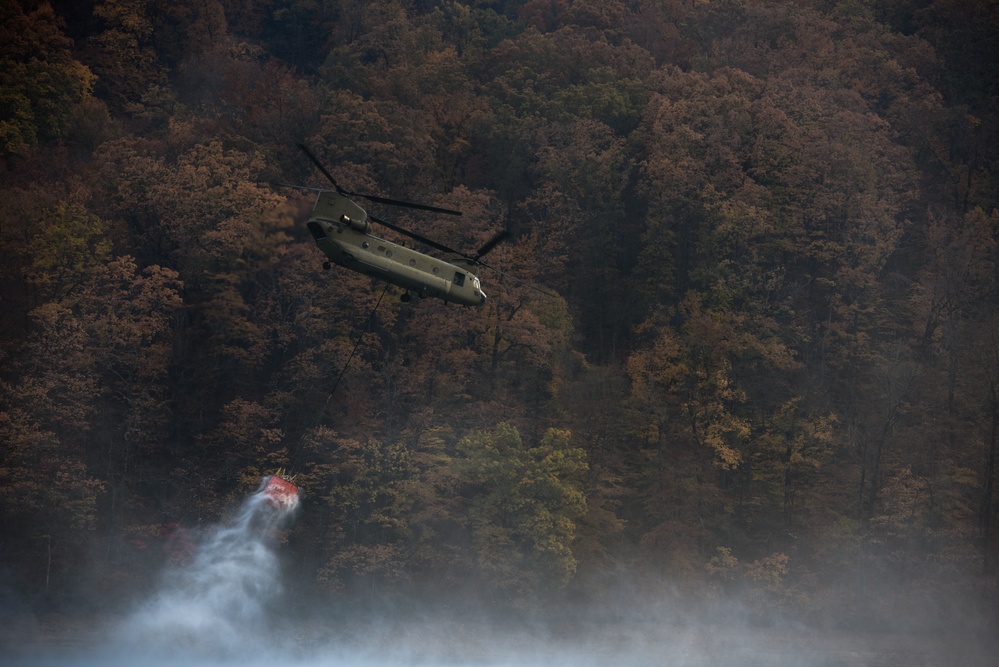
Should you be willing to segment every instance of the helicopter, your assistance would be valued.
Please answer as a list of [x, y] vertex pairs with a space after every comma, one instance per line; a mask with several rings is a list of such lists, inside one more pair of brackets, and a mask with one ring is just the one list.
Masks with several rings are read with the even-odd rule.
[[[321, 189], [306, 225], [318, 246], [328, 258], [322, 265], [328, 271], [333, 264], [380, 279], [403, 288], [402, 301], [409, 302], [413, 292], [423, 298], [436, 297], [448, 302], [471, 306], [482, 306], [487, 298], [478, 276], [481, 258], [506, 239], [509, 232], [501, 231], [484, 244], [474, 255], [463, 253], [369, 214], [352, 199], [357, 197], [378, 203], [450, 215], [461, 215], [460, 211], [345, 191], [305, 145], [297, 145], [333, 185], [334, 190]], [[372, 232], [371, 221], [453, 256], [449, 259], [440, 259], [376, 236]]]

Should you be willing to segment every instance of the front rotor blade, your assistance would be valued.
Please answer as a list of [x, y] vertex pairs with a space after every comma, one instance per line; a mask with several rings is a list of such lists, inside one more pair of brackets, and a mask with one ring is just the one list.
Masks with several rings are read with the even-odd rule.
[[313, 163], [328, 179], [334, 186], [338, 192], [343, 192], [334, 178], [330, 173], [318, 159], [315, 155], [313, 155], [305, 145], [298, 143], [297, 145]]
[[503, 230], [497, 234], [480, 248], [475, 256], [476, 260], [484, 256], [502, 242], [509, 236], [509, 231]]
[[468, 258], [468, 256], [444, 245], [418, 234], [370, 215], [369, 219], [388, 228], [405, 235], [411, 238], [427, 245], [441, 251], [456, 254]]
[[458, 216], [462, 215], [462, 211], [441, 208], [428, 205], [385, 198], [369, 195], [354, 193], [350, 194], [364, 198], [372, 202], [433, 212]]
[[552, 291], [540, 287], [534, 284], [505, 272], [482, 262], [478, 262], [479, 265], [494, 272], [499, 274], [504, 277], [514, 281], [532, 290], [549, 297], [558, 298], [558, 294]]

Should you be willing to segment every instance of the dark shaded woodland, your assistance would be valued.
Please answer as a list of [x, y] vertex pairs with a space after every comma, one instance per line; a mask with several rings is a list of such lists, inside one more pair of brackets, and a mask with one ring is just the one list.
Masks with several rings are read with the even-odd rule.
[[[278, 467], [292, 472], [305, 493], [302, 513], [280, 539], [288, 585], [299, 600], [380, 603], [406, 599], [460, 605], [476, 599], [519, 610], [610, 601], [623, 591], [671, 590], [705, 598], [737, 593], [754, 614], [834, 612], [837, 618], [887, 619], [944, 593], [978, 604], [994, 604], [999, 560], [999, 246], [999, 8], [987, 0], [371, 0], [51, 0], [0, 0], [0, 588], [35, 609], [102, 608], [148, 586], [159, 569]], [[426, 300], [402, 304], [399, 290], [338, 268], [328, 273], [304, 224], [313, 196], [280, 184], [328, 185], [295, 145], [308, 144], [347, 189], [462, 209], [461, 219], [370, 205], [372, 213], [469, 252], [504, 228], [512, 237], [489, 257], [505, 273], [558, 293], [551, 298], [501, 274], [482, 272], [488, 303], [477, 310]]]

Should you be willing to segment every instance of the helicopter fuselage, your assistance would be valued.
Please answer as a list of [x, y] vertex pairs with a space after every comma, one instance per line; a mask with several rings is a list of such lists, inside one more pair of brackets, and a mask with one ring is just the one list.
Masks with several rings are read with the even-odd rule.
[[486, 297], [476, 273], [478, 265], [466, 258], [457, 258], [453, 261], [443, 260], [370, 234], [370, 225], [366, 212], [348, 197], [335, 191], [329, 190], [320, 192], [307, 225], [317, 244], [331, 262], [349, 269], [384, 280], [424, 297], [437, 297], [449, 302], [477, 306], [485, 303]]

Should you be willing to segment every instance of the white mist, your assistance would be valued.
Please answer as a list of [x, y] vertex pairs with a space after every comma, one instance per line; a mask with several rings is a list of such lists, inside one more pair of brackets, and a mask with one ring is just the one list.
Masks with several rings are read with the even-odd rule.
[[153, 653], [176, 652], [230, 656], [257, 652], [264, 641], [267, 619], [273, 612], [281, 592], [279, 564], [274, 546], [279, 529], [293, 513], [298, 503], [276, 503], [265, 493], [266, 479], [260, 489], [246, 500], [235, 517], [228, 523], [214, 527], [207, 532], [190, 559], [166, 572], [160, 590], [123, 623], [118, 634], [120, 643]]

